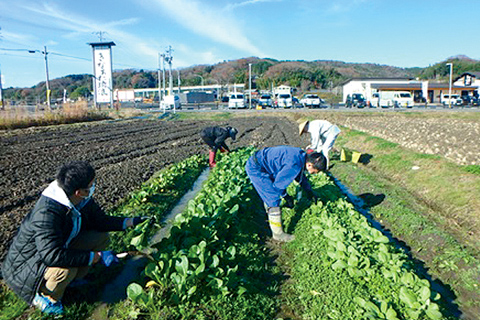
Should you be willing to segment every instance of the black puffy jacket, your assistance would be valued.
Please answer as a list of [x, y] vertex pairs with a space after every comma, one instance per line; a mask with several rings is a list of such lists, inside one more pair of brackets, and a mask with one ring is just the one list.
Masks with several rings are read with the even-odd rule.
[[[5, 281], [9, 287], [28, 303], [32, 303], [33, 298], [38, 290], [45, 271], [47, 267], [74, 267], [87, 266], [90, 258], [90, 251], [77, 250], [64, 247], [73, 227], [72, 212], [70, 208], [52, 199], [42, 195], [31, 212], [24, 219], [9, 249], [2, 267], [2, 273]], [[81, 230], [95, 230], [103, 232], [123, 230], [124, 218], [107, 216], [92, 198], [80, 211], [82, 215]]]
[[229, 131], [224, 128], [216, 126], [217, 127], [207, 127], [202, 130], [200, 134], [203, 140], [209, 145], [212, 150], [216, 151], [221, 148], [223, 148], [229, 151], [229, 149], [225, 142], [226, 139], [230, 137]]

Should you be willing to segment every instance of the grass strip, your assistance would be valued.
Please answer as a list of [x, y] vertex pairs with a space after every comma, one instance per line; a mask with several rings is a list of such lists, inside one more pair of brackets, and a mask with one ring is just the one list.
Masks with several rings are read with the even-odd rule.
[[337, 148], [345, 147], [360, 151], [368, 164], [366, 166], [379, 175], [404, 188], [436, 213], [442, 219], [438, 219], [437, 223], [443, 223], [442, 228], [448, 232], [461, 243], [469, 247], [480, 255], [479, 247], [480, 243], [480, 200], [478, 196], [480, 192], [480, 177], [476, 174], [470, 172], [474, 167], [456, 165], [439, 156], [420, 153], [405, 149], [394, 143], [357, 131], [344, 128], [336, 144]]
[[[478, 179], [473, 174], [465, 173], [465, 167], [452, 164], [438, 156], [420, 154], [404, 149], [393, 143], [351, 130], [344, 130], [344, 133], [336, 147], [356, 144], [362, 152], [373, 156], [367, 164], [355, 165], [351, 163], [336, 162], [331, 172], [355, 194], [364, 199], [365, 206], [376, 219], [392, 232], [394, 236], [407, 244], [413, 256], [419, 259], [420, 268], [427, 269], [432, 276], [450, 287], [455, 293], [454, 299], [467, 319], [476, 319], [476, 315], [480, 314], [480, 270], [479, 251], [472, 241], [473, 235], [470, 230], [471, 226], [465, 228], [456, 223], [455, 215], [459, 210], [448, 210], [447, 207], [454, 207], [453, 201], [463, 203], [478, 183]], [[442, 190], [444, 186], [437, 188], [437, 184], [449, 185], [452, 192], [448, 193]], [[385, 199], [380, 203], [369, 203], [380, 196]], [[431, 194], [434, 200], [424, 201]], [[445, 211], [452, 213], [450, 217], [445, 217]], [[465, 185], [463, 181], [471, 181], [470, 186]], [[406, 183], [403, 182], [408, 176], [411, 180]], [[467, 188], [467, 194], [462, 193]], [[446, 201], [439, 203], [442, 198]], [[411, 169], [418, 166], [418, 170]], [[418, 172], [427, 169], [424, 173]], [[457, 196], [461, 199], [452, 199]]]

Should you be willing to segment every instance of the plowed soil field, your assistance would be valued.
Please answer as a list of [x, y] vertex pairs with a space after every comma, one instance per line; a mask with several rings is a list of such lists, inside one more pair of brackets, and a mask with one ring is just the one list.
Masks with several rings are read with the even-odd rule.
[[244, 146], [253, 145], [260, 147], [286, 144], [296, 146], [306, 145], [306, 137], [298, 138], [297, 124], [284, 118], [252, 118], [246, 119], [235, 119], [228, 122], [146, 120], [107, 121], [9, 131], [0, 133], [0, 261], [2, 260], [15, 233], [24, 216], [31, 210], [42, 191], [55, 177], [57, 169], [63, 164], [75, 160], [86, 160], [92, 163], [97, 172], [97, 177], [95, 198], [106, 209], [112, 208], [123, 198], [149, 178], [158, 170], [196, 154], [208, 154], [208, 147], [201, 141], [199, 133], [203, 127], [214, 125], [231, 125], [239, 129], [236, 141], [227, 140], [227, 144], [233, 149]]

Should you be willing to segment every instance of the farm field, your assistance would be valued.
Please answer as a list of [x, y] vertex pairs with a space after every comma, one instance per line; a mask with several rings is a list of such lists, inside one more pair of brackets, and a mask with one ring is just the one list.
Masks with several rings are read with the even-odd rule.
[[478, 149], [480, 142], [480, 116], [474, 113], [433, 113], [425, 114], [410, 112], [395, 114], [390, 113], [364, 114], [358, 113], [347, 117], [343, 114], [339, 113], [335, 116], [336, 122], [349, 128], [359, 130], [395, 143], [407, 148], [423, 153], [442, 156], [457, 164], [464, 165], [480, 165], [480, 153]]
[[[97, 185], [96, 200], [106, 208], [111, 208], [130, 192], [137, 188], [157, 171], [170, 164], [178, 162], [194, 155], [208, 153], [208, 147], [203, 144], [198, 133], [204, 127], [211, 125], [226, 125], [228, 122], [194, 121], [128, 120], [130, 121], [105, 121], [94, 123], [55, 126], [9, 131], [0, 133], [0, 210], [0, 256], [2, 260], [9, 241], [28, 210], [32, 208], [42, 190], [53, 180], [57, 170], [61, 164], [74, 160], [89, 160], [97, 171]], [[250, 145], [264, 146], [286, 144], [297, 146], [302, 145], [295, 135], [296, 125], [281, 118], [251, 118], [247, 121], [232, 119], [228, 124], [237, 127], [240, 133], [235, 142], [227, 141], [233, 148]]]
[[[98, 181], [96, 199], [108, 209], [113, 209], [128, 195], [159, 170], [199, 154], [207, 153], [198, 136], [199, 129], [210, 124], [232, 125], [240, 129], [236, 142], [226, 141], [233, 149], [248, 146], [260, 147], [287, 144], [301, 147], [308, 144], [307, 137], [298, 137], [297, 121], [301, 118], [334, 118], [338, 124], [354, 126], [350, 118], [337, 113], [325, 115], [320, 112], [306, 112], [285, 117], [281, 113], [266, 117], [239, 117], [227, 116], [208, 120], [208, 116], [193, 120], [173, 118], [169, 120], [145, 119], [122, 121], [110, 121], [3, 132], [0, 137], [2, 171], [2, 190], [0, 194], [2, 256], [6, 250], [7, 244], [26, 211], [31, 208], [39, 193], [53, 177], [58, 166], [68, 160], [79, 159], [90, 160], [97, 170]], [[407, 288], [401, 289], [401, 283], [393, 290], [401, 290], [401, 298], [397, 300], [373, 294], [370, 298], [345, 299], [329, 291], [327, 283], [322, 281], [349, 283], [343, 292], [343, 296], [355, 293], [367, 296], [376, 290], [357, 287], [358, 283], [366, 283], [355, 277], [365, 277], [362, 268], [384, 270], [384, 256], [378, 256], [378, 251], [404, 260], [403, 252], [378, 246], [386, 240], [371, 230], [373, 242], [365, 244], [361, 254], [372, 254], [371, 259], [348, 250], [348, 258], [342, 256], [342, 245], [336, 242], [347, 239], [360, 246], [358, 238], [348, 231], [343, 235], [326, 230], [339, 222], [337, 229], [349, 228], [353, 207], [344, 201], [330, 180], [321, 176], [315, 183], [322, 198], [323, 207], [312, 206], [300, 199], [297, 204], [300, 211], [288, 211], [287, 227], [290, 232], [298, 233], [299, 239], [291, 246], [280, 247], [267, 241], [267, 247], [280, 257], [273, 265], [267, 255], [263, 256], [265, 277], [269, 279], [269, 292], [281, 285], [280, 278], [291, 277], [280, 298], [266, 294], [256, 295], [256, 303], [265, 305], [267, 310], [263, 315], [253, 308], [248, 311], [260, 318], [305, 319], [309, 318], [356, 319], [361, 315], [382, 319], [438, 319], [452, 319], [458, 311], [450, 310], [448, 300], [458, 298], [453, 294], [439, 298], [426, 282], [420, 282], [416, 275], [399, 276], [402, 283], [407, 283]], [[436, 228], [447, 231], [448, 241], [437, 248], [419, 248], [422, 244], [414, 241], [414, 236], [408, 237], [406, 232], [400, 232], [408, 222], [400, 220], [395, 226], [396, 217], [375, 213], [374, 209], [388, 205], [388, 201], [380, 202], [370, 211], [387, 226], [394, 238], [399, 235], [411, 247], [414, 257], [424, 260], [429, 269], [435, 257], [427, 253], [434, 249], [439, 257], [444, 250], [452, 250], [457, 253], [467, 248], [468, 253], [460, 257], [472, 272], [478, 271], [478, 251], [474, 250], [474, 236], [462, 237], [458, 234], [470, 227], [469, 233], [477, 232], [473, 220], [453, 230], [433, 218], [435, 212], [425, 218], [433, 220], [433, 226], [423, 222], [422, 228]], [[355, 194], [364, 194], [367, 189], [361, 187], [359, 172], [373, 172], [379, 181], [380, 176], [395, 177], [395, 168], [386, 169], [375, 159], [385, 150], [376, 150], [364, 135], [344, 128], [344, 135], [338, 140], [338, 147], [360, 148], [363, 153], [368, 153], [371, 157], [370, 163], [354, 165], [334, 160], [332, 175], [351, 187]], [[438, 272], [433, 268], [434, 276], [439, 278], [448, 286], [452, 285], [456, 294], [462, 295], [460, 311], [465, 319], [473, 319], [478, 306], [472, 290], [466, 290], [465, 279], [470, 280], [469, 285], [474, 288], [480, 280], [466, 276], [460, 279]], [[225, 291], [243, 294], [244, 288], [230, 272], [225, 279], [221, 270], [222, 286], [217, 279], [208, 286], [211, 293], [220, 294]], [[161, 297], [177, 297], [192, 298], [197, 294], [182, 287], [185, 283], [178, 280], [173, 296], [164, 290]], [[132, 287], [130, 291], [131, 299], [144, 312], [154, 312], [147, 306], [141, 306], [144, 298], [138, 287]], [[442, 261], [436, 261], [437, 269], [442, 269], [439, 265], [446, 262], [449, 274], [454, 273], [462, 262], [452, 259], [454, 265], [448, 265], [449, 257], [444, 256]], [[229, 257], [228, 268], [236, 268], [232, 261], [239, 262], [231, 248], [235, 242], [222, 248]], [[318, 273], [320, 266], [325, 268], [320, 279], [308, 278], [308, 283], [302, 283], [302, 276], [313, 270], [313, 276]], [[335, 310], [340, 310], [346, 306], [345, 314], [336, 314], [324, 306], [329, 304], [329, 299], [335, 299]], [[413, 262], [405, 262], [406, 268], [401, 267], [403, 274], [419, 271]], [[175, 267], [180, 277], [186, 262], [178, 256], [178, 252], [162, 254], [172, 254], [183, 263]], [[393, 190], [385, 186], [384, 195], [388, 200], [396, 198]], [[262, 243], [266, 238], [263, 230], [255, 230], [260, 233], [260, 238], [252, 237], [250, 241]], [[398, 187], [414, 192], [414, 187], [399, 180]], [[351, 227], [364, 237], [364, 231], [355, 227], [360, 218], [355, 218]], [[253, 204], [246, 200], [242, 209], [254, 214], [255, 209], [247, 209]], [[424, 157], [423, 161], [443, 161], [441, 156]], [[412, 215], [422, 216], [427, 209], [419, 207]], [[370, 191], [382, 192], [382, 188], [369, 183]], [[384, 142], [393, 150], [402, 149], [401, 145]], [[200, 294], [201, 281], [190, 283], [190, 289], [195, 286]], [[115, 318], [120, 318], [122, 308], [128, 308], [128, 303], [113, 311], [118, 313]], [[175, 315], [178, 319], [193, 317], [187, 309], [184, 315]], [[234, 302], [239, 309], [244, 301], [227, 299], [227, 303]], [[201, 309], [206, 319], [214, 311], [208, 309]], [[380, 280], [374, 277], [375, 271], [366, 271], [368, 278]], [[257, 214], [259, 220], [255, 224], [263, 224], [261, 209]], [[388, 269], [384, 275], [388, 278], [396, 279]], [[242, 189], [242, 197], [253, 198]], [[275, 264], [281, 265], [283, 276], [279, 273]], [[245, 153], [242, 159], [232, 160], [236, 164], [245, 160]], [[163, 275], [159, 274], [156, 282], [161, 284]], [[382, 122], [375, 119], [376, 127], [382, 127]], [[442, 201], [441, 194], [436, 196], [435, 202]], [[196, 215], [191, 207], [187, 215]], [[240, 230], [239, 236], [244, 238], [245, 230]], [[249, 248], [260, 254], [261, 248]], [[314, 284], [318, 286], [305, 291], [308, 286]], [[366, 125], [365, 132], [375, 126]], [[344, 218], [331, 220], [332, 215], [336, 216]], [[393, 209], [408, 207], [401, 204]], [[230, 177], [234, 177], [233, 173], [224, 172]], [[292, 267], [290, 258], [297, 262]], [[404, 170], [405, 166], [399, 166], [398, 171]], [[366, 268], [365, 259], [371, 261]], [[247, 268], [239, 263], [237, 268]], [[473, 179], [469, 182], [476, 183], [475, 174]], [[288, 192], [297, 193], [294, 188]], [[218, 272], [215, 265], [212, 272]], [[381, 285], [383, 291], [388, 285]], [[395, 154], [402, 159], [403, 154]], [[238, 313], [234, 318], [242, 318]], [[433, 131], [440, 129], [431, 126]], [[421, 279], [426, 275], [420, 272]], [[431, 204], [429, 210], [435, 210]], [[231, 234], [231, 240], [237, 236]], [[408, 145], [413, 150], [415, 145]], [[300, 215], [300, 220], [294, 217]], [[332, 240], [335, 244], [332, 250]], [[440, 308], [436, 307], [438, 301]]]

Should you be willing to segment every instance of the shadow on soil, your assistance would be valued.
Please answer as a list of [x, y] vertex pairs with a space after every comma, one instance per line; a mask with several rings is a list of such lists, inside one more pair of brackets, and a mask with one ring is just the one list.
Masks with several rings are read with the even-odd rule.
[[360, 157], [359, 161], [358, 162], [363, 164], [365, 165], [369, 164], [371, 160], [373, 157], [372, 155], [368, 154], [362, 154]]
[[364, 193], [357, 196], [364, 202], [362, 203], [364, 203], [362, 207], [364, 209], [368, 209], [378, 205], [383, 202], [386, 196], [383, 194], [379, 194], [375, 195], [371, 193]]

